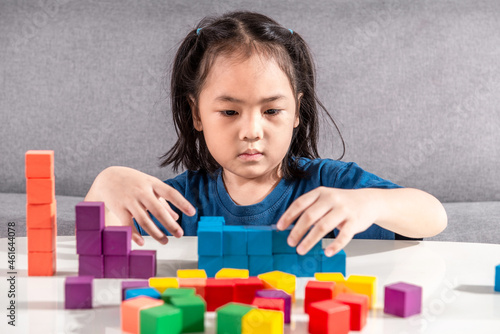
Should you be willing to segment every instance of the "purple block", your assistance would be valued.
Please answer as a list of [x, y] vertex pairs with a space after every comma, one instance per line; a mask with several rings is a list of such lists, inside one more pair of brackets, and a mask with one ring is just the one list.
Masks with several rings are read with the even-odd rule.
[[131, 236], [132, 230], [131, 226], [109, 226], [104, 228], [103, 235], [103, 255], [129, 255], [131, 248]]
[[421, 313], [422, 291], [422, 287], [402, 282], [400, 282], [385, 286], [385, 290], [384, 313], [390, 314], [401, 317], [409, 317], [409, 316]]
[[75, 223], [76, 225], [76, 230], [82, 231], [83, 230], [94, 230], [103, 231], [105, 224], [105, 207], [103, 202], [79, 202], [75, 207], [76, 219]]
[[95, 278], [104, 278], [104, 259], [103, 255], [79, 255], [79, 267], [78, 276], [92, 276]]
[[102, 232], [97, 230], [81, 230], [76, 232], [76, 250], [77, 254], [84, 255], [101, 255], [103, 250], [102, 247]]
[[93, 276], [70, 276], [65, 278], [65, 309], [87, 309], [92, 308], [92, 288]]
[[156, 276], [156, 250], [134, 250], [130, 252], [129, 267], [129, 278], [148, 278]]
[[125, 300], [125, 293], [126, 289], [135, 288], [145, 288], [149, 287], [149, 281], [147, 280], [136, 280], [134, 281], [122, 281], [121, 290], [122, 288], [122, 301]]
[[291, 309], [291, 295], [290, 295], [285, 292], [281, 290], [277, 290], [267, 289], [265, 290], [257, 290], [255, 296], [258, 297], [268, 298], [275, 299], [283, 299], [285, 302], [284, 323], [290, 323]]
[[129, 272], [129, 255], [104, 255], [104, 278], [128, 278]]

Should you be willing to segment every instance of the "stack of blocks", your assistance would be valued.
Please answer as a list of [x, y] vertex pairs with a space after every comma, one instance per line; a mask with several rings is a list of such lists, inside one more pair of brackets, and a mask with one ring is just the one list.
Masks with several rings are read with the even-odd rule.
[[346, 255], [343, 250], [332, 257], [326, 257], [319, 241], [306, 255], [298, 255], [295, 247], [290, 247], [287, 243], [288, 236], [293, 226], [283, 231], [277, 230], [276, 225], [268, 226], [244, 226], [226, 225], [223, 217], [200, 217], [197, 233], [198, 237], [198, 268], [206, 270], [208, 276], [212, 277], [222, 268], [229, 268], [248, 269], [251, 277], [275, 270], [286, 272], [299, 277], [312, 277], [317, 272], [340, 272], [345, 275]]
[[75, 206], [76, 220], [76, 248], [79, 255], [79, 275], [89, 275], [98, 278], [149, 278], [156, 275], [156, 250], [131, 250], [131, 240], [132, 226], [109, 226], [105, 227], [105, 208], [103, 202], [81, 202]]
[[28, 276], [52, 276], [56, 270], [56, 244], [57, 228], [55, 190], [54, 161], [54, 152], [49, 150], [31, 150], [26, 152], [25, 157], [26, 190], [27, 200], [27, 221], [28, 265]]

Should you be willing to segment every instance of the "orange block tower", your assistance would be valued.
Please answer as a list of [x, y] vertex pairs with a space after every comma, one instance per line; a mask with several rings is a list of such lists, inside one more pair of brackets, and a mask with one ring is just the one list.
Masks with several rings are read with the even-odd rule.
[[57, 234], [56, 211], [54, 167], [54, 151], [48, 150], [31, 150], [26, 152], [25, 159], [26, 188], [27, 202], [27, 224], [28, 264], [28, 276], [52, 276], [56, 270], [56, 238]]

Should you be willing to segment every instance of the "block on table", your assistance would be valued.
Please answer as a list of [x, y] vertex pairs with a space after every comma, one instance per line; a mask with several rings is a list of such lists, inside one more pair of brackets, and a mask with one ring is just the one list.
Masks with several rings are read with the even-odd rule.
[[298, 260], [298, 254], [273, 254], [273, 270], [278, 271], [286, 272], [293, 275], [298, 276], [298, 271], [299, 267]]
[[335, 300], [341, 303], [348, 305], [350, 308], [350, 330], [355, 331], [361, 331], [366, 324], [367, 319], [368, 315], [369, 305], [368, 296], [362, 294], [352, 293], [341, 293], [335, 297]]
[[125, 280], [121, 282], [122, 300], [122, 301], [125, 300], [125, 293], [126, 289], [137, 288], [145, 288], [149, 287], [148, 282], [147, 280], [141, 280], [127, 281]]
[[200, 297], [205, 298], [205, 294], [206, 278], [179, 278], [179, 287], [184, 288], [194, 288], [197, 295], [202, 296]]
[[495, 267], [495, 280], [494, 291], [500, 292], [500, 264]]
[[[283, 299], [279, 299], [262, 297], [255, 296], [253, 301], [251, 305], [252, 305], [260, 309], [263, 309], [279, 311], [283, 313], [285, 318], [286, 318], [285, 314], [285, 302]], [[286, 319], [285, 319], [283, 323], [287, 323]], [[289, 317], [288, 319], [288, 323], [290, 322]]]
[[247, 278], [249, 277], [249, 273], [248, 269], [241, 269], [227, 268], [223, 268], [217, 272], [215, 276], [215, 278]]
[[200, 255], [198, 259], [198, 268], [206, 271], [207, 277], [211, 277], [213, 278], [218, 271], [223, 268], [223, 257], [221, 256], [202, 256]]
[[218, 257], [223, 255], [223, 237], [222, 226], [199, 226], [197, 232], [198, 240], [197, 238], [198, 246], [198, 255], [201, 256], [218, 256]]
[[106, 226], [102, 232], [103, 252], [104, 255], [128, 255], [131, 250], [131, 242], [132, 226]]
[[165, 304], [158, 306], [140, 310], [140, 333], [153, 333], [158, 334], [163, 333], [167, 334], [168, 333], [176, 334], [182, 332], [183, 315], [181, 310], [169, 304]]
[[224, 256], [229, 255], [247, 255], [247, 230], [245, 226], [228, 225], [224, 225], [222, 229], [223, 231], [223, 252]]
[[249, 275], [252, 276], [257, 276], [264, 273], [273, 271], [274, 269], [274, 262], [273, 257], [271, 254], [270, 256], [264, 255], [262, 256], [258, 255], [249, 255], [248, 258]]
[[77, 256], [79, 260], [78, 273], [79, 276], [92, 276], [95, 278], [104, 278], [104, 255], [81, 255], [81, 254]]
[[314, 277], [315, 277], [316, 280], [321, 281], [329, 281], [338, 283], [341, 282], [345, 282], [344, 274], [343, 274], [339, 272], [322, 272], [320, 273], [315, 273]]
[[131, 250], [129, 256], [129, 278], [143, 278], [148, 279], [148, 278], [156, 276], [156, 272], [157, 268], [156, 263], [156, 250]]
[[129, 255], [104, 255], [104, 278], [129, 278]]
[[28, 252], [27, 256], [28, 258], [28, 276], [53, 276], [56, 271], [56, 249], [52, 252]]
[[233, 279], [220, 279], [208, 278], [206, 282], [205, 291], [205, 300], [207, 304], [207, 311], [215, 311], [219, 307], [233, 301], [234, 295], [234, 288], [235, 284]]
[[242, 317], [256, 307], [249, 305], [247, 305], [235, 302], [230, 302], [216, 309], [216, 323], [217, 333], [231, 334], [236, 333], [241, 333], [242, 329]]
[[322, 258], [321, 269], [322, 272], [337, 272], [342, 273], [345, 277], [346, 273], [346, 254], [344, 250], [342, 250], [337, 253], [331, 257], [327, 257], [326, 255], [322, 254]]
[[309, 252], [304, 255], [298, 255], [297, 260], [298, 265], [297, 276], [302, 277], [314, 277], [315, 273], [322, 270], [322, 254], [314, 254]]
[[26, 204], [27, 215], [26, 220], [26, 225], [27, 229], [46, 229], [57, 228], [57, 222], [56, 224], [57, 217], [56, 202], [55, 199], [52, 203], [48, 204]]
[[75, 207], [75, 221], [76, 231], [95, 230], [102, 231], [105, 226], [105, 207], [104, 202], [91, 202], [83, 201], [78, 203]]
[[273, 230], [272, 233], [272, 244], [273, 254], [296, 254], [296, 248], [289, 246], [287, 240], [290, 233], [294, 225], [290, 225], [287, 229], [283, 230], [277, 230], [276, 225], [272, 225]]
[[275, 334], [280, 334], [284, 332], [284, 317], [282, 312], [278, 311], [263, 309], [256, 309], [251, 310], [245, 314], [242, 318], [242, 334], [260, 334], [264, 333]]
[[280, 289], [292, 296], [292, 302], [295, 302], [296, 277], [296, 276], [285, 272], [279, 271], [274, 271], [258, 275], [258, 277], [263, 281], [265, 288], [270, 289]]
[[376, 292], [377, 282], [376, 277], [372, 276], [351, 275], [348, 278], [346, 282], [345, 282], [348, 289], [352, 290], [353, 292], [363, 294], [368, 296], [370, 308], [374, 308], [376, 301]]
[[161, 295], [161, 300], [162, 298], [165, 303], [170, 303], [172, 298], [185, 297], [194, 296], [195, 294], [195, 289], [193, 288], [167, 288]]
[[264, 289], [264, 285], [262, 281], [257, 277], [250, 277], [245, 279], [238, 279], [234, 280], [234, 291], [233, 300], [237, 303], [252, 304], [254, 298], [257, 291]]
[[333, 299], [334, 295], [334, 291], [336, 283], [329, 281], [319, 281], [311, 280], [307, 282], [305, 289], [304, 308], [304, 313], [308, 314], [309, 307], [311, 303], [324, 300], [328, 300]]
[[205, 270], [203, 269], [178, 269], [177, 272], [177, 277], [180, 278], [207, 278], [207, 275]]
[[26, 180], [27, 188], [26, 186], [27, 204], [50, 204], [55, 201], [55, 179], [53, 178], [41, 179], [43, 178], [37, 179], [31, 178]]
[[68, 276], [65, 280], [65, 309], [88, 309], [92, 308], [92, 292], [93, 276]]
[[350, 307], [334, 300], [325, 300], [316, 302], [310, 304], [309, 309], [309, 333], [314, 334], [345, 334], [349, 333], [350, 327]]
[[224, 255], [223, 258], [223, 266], [224, 268], [243, 269], [248, 269], [248, 256], [246, 255]]
[[84, 255], [103, 255], [103, 239], [102, 232], [97, 230], [76, 230], [76, 250], [77, 254]]
[[140, 311], [149, 308], [163, 305], [165, 303], [161, 300], [160, 300], [145, 296], [142, 296], [122, 301], [120, 309], [121, 321], [121, 327], [122, 331], [135, 334], [140, 334]]
[[183, 325], [182, 328], [182, 332], [188, 333], [197, 332], [204, 332], [204, 317], [206, 310], [206, 303], [200, 296], [196, 295], [190, 295], [192, 296], [175, 297], [170, 299], [170, 304], [175, 307], [181, 310], [183, 315], [182, 320]]
[[225, 220], [223, 216], [200, 216], [199, 223], [198, 221], [198, 226], [221, 226], [225, 225]]
[[177, 288], [180, 286], [179, 281], [179, 279], [175, 277], [150, 277], [149, 280], [149, 286], [152, 287], [156, 288], [160, 293], [162, 293], [168, 288]]
[[56, 248], [56, 229], [52, 228], [46, 229], [33, 229], [27, 228], [27, 244], [28, 252], [53, 252]]
[[421, 313], [422, 294], [422, 288], [419, 286], [403, 282], [399, 282], [385, 286], [384, 313], [406, 318], [412, 315], [419, 314]]
[[264, 255], [270, 256], [273, 254], [272, 239], [272, 234], [273, 228], [270, 226], [247, 226], [247, 255]]
[[25, 178], [54, 178], [54, 150], [28, 150], [25, 154]]
[[290, 323], [291, 318], [292, 300], [291, 295], [290, 295], [285, 292], [281, 290], [267, 289], [263, 290], [256, 291], [256, 292], [255, 296], [258, 297], [270, 299], [274, 299], [283, 300], [283, 304], [284, 308], [283, 310], [284, 314], [284, 319], [285, 323]]
[[156, 299], [162, 299], [161, 297], [162, 295], [155, 288], [149, 287], [140, 287], [136, 288], [129, 288], [125, 289], [125, 300], [141, 296], [145, 296]]

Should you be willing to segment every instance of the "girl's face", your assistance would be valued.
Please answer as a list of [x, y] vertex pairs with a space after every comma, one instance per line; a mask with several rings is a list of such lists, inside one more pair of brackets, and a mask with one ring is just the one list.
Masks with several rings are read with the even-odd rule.
[[[299, 123], [295, 100], [289, 79], [274, 60], [255, 54], [245, 60], [241, 60], [220, 56], [216, 58], [200, 94], [198, 107], [199, 119], [194, 111], [193, 114], [195, 128], [203, 133], [208, 149], [216, 161], [223, 167], [225, 176], [230, 175], [245, 179], [255, 179], [278, 176], [279, 167], [291, 143], [293, 130]], [[195, 109], [191, 101], [192, 111]]]

